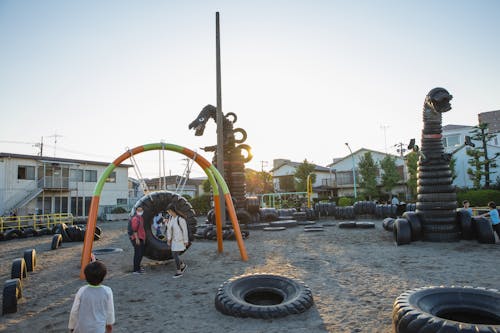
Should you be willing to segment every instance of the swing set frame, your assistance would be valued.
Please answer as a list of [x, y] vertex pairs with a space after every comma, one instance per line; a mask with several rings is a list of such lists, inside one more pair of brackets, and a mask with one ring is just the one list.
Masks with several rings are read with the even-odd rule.
[[106, 180], [114, 169], [124, 161], [130, 158], [137, 154], [153, 150], [166, 150], [176, 152], [184, 155], [188, 157], [198, 164], [203, 170], [207, 176], [213, 191], [214, 208], [215, 212], [216, 222], [217, 248], [219, 253], [223, 253], [222, 230], [222, 215], [220, 201], [219, 186], [222, 191], [239, 249], [241, 258], [244, 262], [248, 260], [248, 256], [244, 244], [237, 218], [236, 213], [227, 184], [217, 169], [213, 165], [200, 155], [189, 149], [178, 145], [161, 142], [138, 146], [125, 152], [108, 165], [99, 179], [94, 190], [87, 222], [86, 230], [82, 252], [81, 261], [80, 278], [85, 280], [84, 270], [85, 266], [90, 262], [91, 258], [99, 204], [101, 193]]

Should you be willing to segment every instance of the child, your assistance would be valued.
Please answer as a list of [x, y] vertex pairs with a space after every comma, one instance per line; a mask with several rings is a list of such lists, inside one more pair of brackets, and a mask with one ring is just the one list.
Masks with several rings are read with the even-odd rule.
[[178, 278], [182, 277], [183, 273], [187, 267], [187, 266], [184, 262], [180, 260], [179, 255], [182, 251], [184, 251], [189, 244], [189, 241], [187, 228], [187, 224], [184, 218], [178, 215], [173, 204], [168, 204], [167, 211], [170, 216], [167, 226], [167, 244], [171, 247], [172, 255], [175, 261], [177, 270], [173, 278]]
[[491, 201], [487, 204], [490, 209], [490, 211], [489, 212], [481, 215], [483, 217], [490, 217], [492, 225], [493, 228], [499, 238], [500, 238], [500, 219], [498, 210], [497, 210], [495, 202]]
[[113, 325], [115, 321], [113, 294], [111, 288], [101, 284], [107, 272], [105, 265], [100, 261], [95, 261], [90, 263], [85, 267], [84, 272], [88, 285], [81, 287], [76, 294], [72, 307], [68, 327], [71, 333], [111, 333]]
[[461, 203], [463, 204], [463, 208], [470, 214], [471, 217], [473, 214], [472, 208], [470, 208], [470, 204], [468, 200], [465, 200]]

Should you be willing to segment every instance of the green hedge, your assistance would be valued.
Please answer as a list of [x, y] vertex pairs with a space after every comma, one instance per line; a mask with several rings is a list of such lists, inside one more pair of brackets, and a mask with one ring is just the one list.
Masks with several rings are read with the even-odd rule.
[[205, 194], [200, 196], [192, 198], [189, 201], [198, 216], [202, 215], [206, 215], [211, 208], [211, 196], [207, 194]]
[[348, 197], [339, 197], [338, 202], [338, 206], [344, 207], [345, 206], [352, 206], [354, 202], [354, 198]]
[[471, 207], [482, 207], [487, 206], [488, 202], [493, 201], [498, 205], [500, 204], [500, 190], [482, 189], [480, 190], [462, 190], [457, 192], [457, 196], [458, 206], [461, 207], [463, 200], [468, 200]]

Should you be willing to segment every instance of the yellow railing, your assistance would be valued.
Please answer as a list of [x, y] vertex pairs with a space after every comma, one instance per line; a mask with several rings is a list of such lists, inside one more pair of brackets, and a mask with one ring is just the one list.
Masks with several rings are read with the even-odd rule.
[[72, 213], [56, 213], [54, 214], [46, 214], [36, 215], [8, 217], [0, 217], [0, 232], [4, 232], [4, 230], [11, 229], [31, 228], [38, 229], [46, 227], [47, 228], [51, 228], [55, 225], [60, 223], [73, 224], [74, 220]]

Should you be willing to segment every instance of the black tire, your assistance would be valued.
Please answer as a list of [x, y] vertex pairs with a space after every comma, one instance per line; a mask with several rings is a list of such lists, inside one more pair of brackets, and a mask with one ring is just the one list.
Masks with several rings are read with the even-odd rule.
[[405, 212], [401, 217], [407, 219], [410, 225], [411, 233], [411, 239], [412, 241], [416, 241], [421, 240], [422, 236], [422, 224], [420, 218], [420, 217], [417, 213], [413, 212]]
[[412, 237], [411, 233], [411, 229], [409, 221], [403, 218], [399, 218], [395, 220], [393, 232], [395, 242], [397, 246], [408, 244], [411, 242]]
[[416, 207], [417, 210], [427, 211], [428, 210], [455, 210], [457, 207], [457, 202], [455, 201], [451, 201], [447, 202], [417, 202]]
[[444, 177], [442, 178], [419, 178], [417, 182], [417, 185], [419, 186], [423, 186], [442, 185], [448, 185], [452, 184], [452, 178], [450, 177]]
[[499, 290], [468, 287], [425, 287], [407, 291], [395, 299], [392, 313], [393, 327], [394, 333], [435, 332], [445, 332], [449, 333], [468, 332], [482, 333], [491, 332], [500, 332], [500, 295]]
[[434, 193], [455, 193], [456, 189], [454, 185], [436, 185], [428, 186], [430, 185], [426, 185], [422, 186], [418, 186], [417, 189], [417, 193], [421, 194]]
[[285, 227], [265, 227], [261, 230], [268, 231], [282, 231], [288, 229]]
[[51, 250], [53, 250], [57, 249], [61, 246], [62, 242], [62, 235], [60, 234], [54, 234], [52, 238], [51, 246]]
[[261, 318], [266, 319], [283, 317], [288, 315], [301, 313], [310, 308], [313, 304], [313, 300], [312, 291], [302, 282], [288, 277], [269, 274], [251, 274], [231, 278], [220, 286], [215, 297], [215, 306], [217, 310], [224, 314], [239, 317], [244, 317]]
[[3, 291], [3, 296], [2, 315], [13, 313], [17, 313], [17, 305], [18, 299], [22, 298], [22, 284], [21, 280], [16, 278], [17, 279], [10, 279], [5, 281]]
[[479, 243], [490, 244], [495, 244], [495, 237], [493, 229], [490, 221], [487, 219], [483, 217], [474, 217], [477, 237], [477, 239]]
[[9, 240], [21, 238], [22, 237], [22, 233], [20, 230], [16, 229], [10, 229], [5, 232], [5, 240]]
[[465, 209], [462, 208], [457, 211], [457, 220], [461, 228], [461, 238], [465, 240], [470, 240], [474, 239], [475, 235], [473, 228], [472, 221], [472, 217], [470, 213]]
[[195, 213], [190, 203], [183, 197], [176, 193], [168, 191], [156, 191], [144, 196], [136, 202], [133, 211], [134, 213], [136, 207], [141, 206], [144, 210], [143, 216], [144, 222], [144, 226], [146, 233], [146, 240], [144, 256], [150, 259], [162, 261], [167, 260], [172, 258], [172, 254], [167, 242], [159, 239], [154, 235], [152, 229], [153, 217], [160, 212], [164, 212], [167, 206], [171, 203], [175, 205], [175, 207], [179, 214], [185, 218], [187, 224], [190, 241], [194, 241], [194, 236], [196, 229], [197, 222]]
[[366, 229], [375, 228], [375, 224], [372, 222], [355, 222], [356, 224], [356, 228]]
[[338, 225], [339, 228], [346, 228], [351, 229], [356, 228], [356, 222], [340, 222]]
[[306, 227], [302, 230], [305, 232], [322, 232], [325, 230], [321, 227], [310, 227], [308, 228]]
[[26, 263], [24, 259], [25, 258], [17, 258], [12, 262], [11, 273], [11, 279], [17, 279], [15, 278], [21, 279], [21, 280], [26, 278], [27, 276], [27, 270]]
[[242, 137], [238, 139], [235, 138], [235, 143], [239, 144], [245, 142], [247, 138], [247, 133], [244, 129], [240, 128], [235, 128], [237, 129], [233, 129], [233, 134], [237, 133], [241, 133], [241, 135]]
[[34, 249], [28, 249], [24, 251], [24, 258], [28, 272], [33, 272], [36, 266], [36, 250]]
[[250, 230], [255, 230], [262, 229], [266, 227], [270, 227], [270, 223], [264, 222], [260, 223], [255, 223], [247, 224], [246, 228]]
[[283, 221], [278, 221], [270, 222], [270, 226], [273, 227], [285, 227], [289, 228], [290, 227], [294, 227], [298, 225], [298, 222], [295, 220], [281, 220]]
[[388, 231], [393, 231], [394, 227], [394, 225], [395, 219], [390, 217], [384, 219], [382, 224], [384, 229]]

